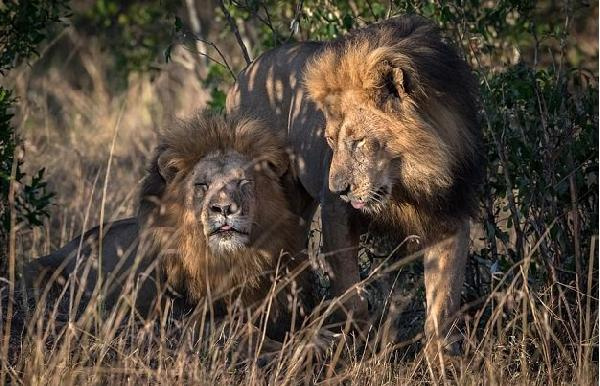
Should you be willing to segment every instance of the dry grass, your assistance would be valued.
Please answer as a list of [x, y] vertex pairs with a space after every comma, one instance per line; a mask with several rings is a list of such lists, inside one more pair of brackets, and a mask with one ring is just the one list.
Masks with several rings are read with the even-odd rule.
[[[421, 281], [405, 283], [399, 278], [414, 272], [411, 258], [375, 269], [360, 285], [365, 287], [385, 278], [408, 294], [404, 300], [384, 297], [391, 310], [369, 330], [369, 345], [342, 333], [332, 337], [324, 332], [324, 316], [319, 316], [287, 338], [282, 351], [266, 362], [247, 341], [260, 339], [260, 335], [249, 333], [251, 320], [260, 320], [260, 314], [250, 318], [242, 310], [234, 311], [224, 320], [212, 320], [209, 307], [201, 306], [185, 317], [173, 315], [168, 307], [152, 321], [140, 321], [126, 305], [135, 292], [123, 296], [123, 306], [103, 312], [96, 298], [85, 307], [79, 306], [70, 292], [52, 293], [37, 305], [24, 300], [17, 290], [9, 357], [0, 359], [5, 380], [17, 384], [146, 383], [254, 384], [347, 383], [366, 385], [427, 383], [496, 384], [530, 384], [597, 384], [598, 307], [597, 288], [592, 287], [591, 275], [597, 275], [596, 252], [592, 249], [586, 273], [589, 285], [582, 293], [575, 293], [572, 283], [555, 283], [552, 287], [535, 288], [528, 282], [529, 258], [535, 251], [538, 240], [532, 240], [528, 257], [500, 276], [490, 275], [491, 291], [464, 307], [464, 356], [453, 362], [427, 364], [419, 350], [418, 337], [395, 344], [394, 340], [404, 330], [421, 330], [421, 316], [406, 318], [408, 308], [422, 302]], [[31, 70], [23, 70], [15, 80], [23, 100], [19, 118], [26, 141], [27, 167], [33, 171], [46, 166], [51, 189], [58, 193], [50, 217], [42, 229], [17, 229], [17, 256], [20, 263], [49, 252], [103, 219], [108, 220], [134, 215], [137, 186], [155, 139], [155, 126], [203, 105], [206, 97], [192, 70], [175, 75], [166, 73], [152, 83], [148, 77], [131, 78], [129, 88], [118, 95], [109, 94], [97, 53], [90, 47], [80, 53], [83, 74], [92, 86], [84, 90], [70, 86], [60, 68], [54, 68], [42, 76], [32, 76]], [[6, 321], [7, 284], [2, 281], [0, 297], [2, 303], [0, 320]], [[323, 309], [331, 311], [335, 304], [323, 303]], [[404, 316], [395, 324], [394, 314]], [[2, 327], [2, 341], [9, 339]]]
[[[79, 293], [70, 294], [74, 287], [67, 285], [63, 293], [51, 293], [36, 304], [24, 302], [18, 296], [14, 321], [27, 321], [25, 328], [14, 322], [12, 343], [8, 363], [8, 378], [15, 382], [29, 384], [131, 383], [272, 384], [324, 383], [381, 384], [405, 384], [417, 382], [446, 382], [466, 384], [561, 383], [593, 384], [597, 382], [596, 364], [590, 362], [591, 343], [597, 340], [596, 318], [597, 312], [588, 308], [584, 314], [586, 335], [578, 330], [577, 317], [554, 315], [546, 302], [549, 295], [532, 291], [517, 275], [507, 287], [511, 292], [493, 292], [464, 323], [465, 355], [459, 360], [429, 364], [420, 353], [410, 355], [411, 342], [393, 343], [386, 318], [369, 331], [369, 343], [365, 348], [360, 339], [352, 340], [349, 334], [325, 334], [323, 317], [315, 318], [287, 337], [282, 350], [269, 356], [259, 355], [256, 346], [262, 344], [262, 329], [258, 332], [251, 326], [260, 325], [261, 316], [268, 310], [269, 298], [256, 315], [246, 315], [245, 310], [232, 310], [224, 320], [214, 320], [209, 306], [201, 305], [184, 317], [173, 314], [169, 303], [152, 319], [144, 321], [136, 316], [127, 304], [134, 304], [135, 290], [125, 294], [114, 310], [104, 310], [95, 297], [84, 307], [78, 305]], [[405, 260], [374, 272], [362, 285], [405, 266]], [[565, 341], [564, 335], [571, 332], [583, 341]], [[325, 315], [335, 307], [335, 303], [324, 303], [322, 307]], [[18, 337], [21, 328], [27, 333]]]

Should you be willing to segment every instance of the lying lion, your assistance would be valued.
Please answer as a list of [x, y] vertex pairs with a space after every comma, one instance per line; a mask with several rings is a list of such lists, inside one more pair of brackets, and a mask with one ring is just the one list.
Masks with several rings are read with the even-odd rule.
[[[195, 304], [208, 298], [226, 306], [240, 300], [243, 307], [257, 306], [267, 298], [275, 275], [290, 272], [283, 281], [296, 281], [294, 296], [306, 299], [305, 273], [299, 272], [306, 264], [306, 256], [300, 252], [302, 236], [299, 230], [299, 219], [289, 211], [286, 196], [280, 181], [289, 164], [281, 137], [257, 121], [242, 119], [228, 119], [204, 113], [161, 132], [156, 154], [142, 183], [138, 218], [130, 218], [92, 229], [51, 254], [33, 261], [26, 269], [26, 278], [30, 285], [39, 284], [39, 273], [44, 272], [68, 278], [72, 274], [88, 295], [93, 292], [100, 273], [104, 279], [104, 301], [109, 308], [120, 301], [127, 288], [137, 286], [135, 306], [145, 316], [157, 305], [156, 299], [167, 287], [184, 296], [188, 303]], [[270, 315], [269, 335], [279, 338], [290, 325], [287, 298], [291, 291], [276, 291], [275, 300]], [[305, 310], [299, 309], [295, 315], [301, 315]]]
[[[238, 80], [227, 96], [227, 110], [252, 114], [288, 136], [293, 149], [294, 160], [292, 168], [299, 184], [308, 194], [308, 205], [295, 207], [296, 212], [310, 219], [317, 204], [322, 205], [323, 249], [328, 258], [332, 293], [338, 295], [350, 290], [360, 280], [356, 256], [360, 235], [370, 229], [394, 234], [399, 241], [410, 235], [418, 236], [424, 256], [427, 311], [425, 330], [429, 338], [443, 344], [431, 346], [436, 353], [441, 346], [456, 352], [455, 338], [450, 330], [458, 310], [469, 243], [469, 220], [477, 211], [476, 193], [483, 175], [482, 134], [477, 117], [477, 85], [468, 66], [442, 38], [433, 24], [417, 16], [390, 19], [352, 32], [331, 42], [308, 42], [286, 45], [264, 53], [239, 75]], [[345, 304], [355, 317], [364, 318], [367, 312], [365, 301], [355, 295]]]

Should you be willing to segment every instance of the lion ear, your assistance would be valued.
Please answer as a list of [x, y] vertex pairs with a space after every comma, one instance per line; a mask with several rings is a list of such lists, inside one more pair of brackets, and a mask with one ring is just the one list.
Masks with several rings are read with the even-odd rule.
[[177, 167], [171, 162], [172, 157], [170, 157], [168, 150], [160, 151], [157, 157], [157, 164], [158, 170], [161, 176], [166, 182], [170, 182], [174, 178], [178, 171]]
[[341, 119], [341, 114], [339, 111], [340, 95], [337, 93], [331, 93], [322, 98], [320, 102], [321, 107], [325, 114], [327, 120], [335, 121]]
[[271, 167], [278, 177], [279, 178], [285, 174], [288, 171], [289, 167], [289, 160], [288, 158], [284, 158], [275, 163], [271, 163]]
[[289, 165], [289, 161], [286, 159], [279, 159], [275, 160], [265, 160], [259, 164], [257, 170], [263, 170], [269, 177], [274, 179], [278, 179], [288, 171]]
[[380, 86], [378, 89], [380, 90], [379, 101], [383, 106], [391, 102], [394, 103], [409, 95], [410, 90], [408, 77], [403, 69], [399, 67], [391, 65], [388, 61], [383, 61], [380, 67]]

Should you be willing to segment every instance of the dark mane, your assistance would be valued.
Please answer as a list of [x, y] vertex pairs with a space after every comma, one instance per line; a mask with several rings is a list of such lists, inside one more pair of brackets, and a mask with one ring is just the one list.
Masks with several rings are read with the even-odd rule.
[[[434, 24], [419, 16], [404, 16], [383, 21], [353, 31], [344, 36], [323, 45], [307, 66], [304, 75], [304, 85], [312, 99], [324, 110], [342, 116], [344, 112], [334, 110], [346, 93], [359, 96], [363, 106], [380, 109], [395, 122], [383, 136], [390, 151], [398, 154], [413, 170], [412, 175], [403, 175], [394, 187], [394, 198], [405, 207], [391, 211], [386, 222], [400, 224], [413, 222], [405, 219], [413, 218], [415, 227], [422, 229], [431, 228], [430, 220], [455, 219], [475, 214], [477, 210], [477, 189], [483, 177], [484, 165], [481, 130], [478, 114], [478, 87], [468, 65], [442, 37]], [[406, 94], [385, 99], [390, 95], [390, 69], [401, 69]], [[406, 205], [410, 205], [412, 209], [407, 212]]]

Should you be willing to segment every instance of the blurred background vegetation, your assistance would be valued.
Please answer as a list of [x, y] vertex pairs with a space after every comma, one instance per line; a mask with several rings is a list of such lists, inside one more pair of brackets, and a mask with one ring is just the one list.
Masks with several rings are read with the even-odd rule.
[[[482, 99], [481, 120], [486, 139], [487, 177], [481, 196], [481, 214], [475, 222], [469, 271], [463, 300], [484, 305], [482, 322], [493, 317], [512, 322], [512, 336], [519, 336], [513, 321], [524, 309], [534, 323], [535, 310], [544, 310], [551, 320], [545, 326], [557, 331], [551, 338], [541, 331], [530, 343], [537, 347], [559, 345], [562, 350], [589, 361], [598, 344], [598, 240], [598, 3], [593, 1], [526, 0], [388, 1], [356, 0], [151, 0], [142, 2], [102, 0], [60, 1], [9, 1], [0, 2], [0, 242], [1, 250], [0, 273], [6, 276], [11, 254], [17, 264], [48, 252], [100, 220], [101, 207], [106, 209], [106, 220], [134, 214], [135, 189], [154, 142], [156, 129], [169, 120], [206, 106], [218, 110], [223, 109], [226, 92], [238, 71], [265, 50], [288, 42], [332, 39], [361, 26], [400, 14], [417, 13], [437, 22], [444, 35], [457, 46], [478, 76]], [[529, 303], [515, 311], [515, 304], [525, 293]], [[494, 303], [503, 310], [509, 302], [514, 308], [497, 313]], [[503, 295], [488, 302], [490, 294]]]

